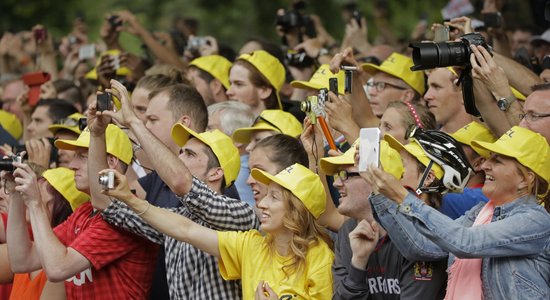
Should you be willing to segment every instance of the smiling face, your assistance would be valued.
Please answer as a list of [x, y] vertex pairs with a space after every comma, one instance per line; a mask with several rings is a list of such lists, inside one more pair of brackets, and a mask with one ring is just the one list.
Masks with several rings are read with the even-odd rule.
[[485, 181], [482, 190], [483, 194], [497, 203], [498, 206], [513, 201], [526, 192], [521, 192], [523, 187], [527, 187], [526, 180], [519, 170], [520, 164], [513, 158], [508, 157], [496, 154], [492, 154], [481, 166], [485, 173]]
[[[281, 167], [277, 163], [270, 160], [267, 155], [265, 148], [258, 148], [250, 152], [249, 159], [249, 169], [251, 170], [255, 168], [259, 169], [273, 175], [277, 174], [281, 169]], [[259, 182], [250, 175], [249, 176], [246, 183], [250, 185], [253, 192], [254, 199], [257, 203], [267, 195], [267, 186]]]
[[268, 186], [267, 195], [257, 203], [260, 215], [261, 229], [265, 232], [274, 235], [280, 234], [289, 231], [284, 226], [284, 218], [287, 211], [286, 205], [287, 199], [285, 199], [284, 188], [272, 181]]

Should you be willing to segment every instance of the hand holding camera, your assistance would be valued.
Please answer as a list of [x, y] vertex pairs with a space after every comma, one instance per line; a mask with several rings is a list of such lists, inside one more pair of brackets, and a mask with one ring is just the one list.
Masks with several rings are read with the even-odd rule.
[[26, 164], [14, 160], [13, 165], [15, 168], [13, 174], [15, 185], [14, 191], [19, 193], [21, 195], [27, 206], [33, 203], [40, 203], [41, 199], [40, 191], [37, 180], [37, 176], [33, 170]]
[[126, 88], [123, 84], [118, 81], [113, 79], [110, 83], [111, 88], [106, 90], [106, 92], [112, 93], [112, 97], [116, 97], [120, 102], [119, 104], [115, 104], [117, 108], [117, 111], [109, 110], [105, 110], [100, 114], [110, 117], [117, 123], [125, 127], [131, 127], [131, 124], [136, 121], [141, 122], [135, 113], [132, 106], [130, 101], [130, 97]]
[[102, 189], [101, 193], [117, 199], [126, 203], [134, 197], [129, 187], [126, 176], [113, 169], [105, 169], [101, 171], [100, 170], [98, 179], [100, 186], [101, 184]]

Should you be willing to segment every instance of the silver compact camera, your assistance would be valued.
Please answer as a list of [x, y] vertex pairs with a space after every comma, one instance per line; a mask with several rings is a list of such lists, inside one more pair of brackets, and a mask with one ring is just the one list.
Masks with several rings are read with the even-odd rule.
[[99, 176], [99, 183], [102, 187], [103, 189], [107, 190], [114, 189], [115, 177], [115, 175], [113, 171], [110, 171], [105, 174]]

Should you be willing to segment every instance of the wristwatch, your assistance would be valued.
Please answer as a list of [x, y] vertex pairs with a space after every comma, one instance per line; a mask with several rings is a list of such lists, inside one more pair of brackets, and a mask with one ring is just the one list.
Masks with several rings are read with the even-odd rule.
[[497, 100], [497, 104], [498, 108], [502, 111], [507, 111], [511, 105], [516, 99], [517, 98], [513, 95], [506, 97], [502, 97]]

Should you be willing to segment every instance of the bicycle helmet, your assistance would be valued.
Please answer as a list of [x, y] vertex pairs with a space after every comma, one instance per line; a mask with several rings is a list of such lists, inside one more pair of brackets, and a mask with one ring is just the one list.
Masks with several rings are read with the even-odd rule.
[[423, 192], [438, 192], [444, 194], [448, 192], [453, 192], [458, 193], [462, 192], [470, 177], [473, 173], [473, 169], [469, 163], [461, 146], [456, 140], [449, 135], [443, 132], [435, 130], [424, 130], [417, 128], [411, 132], [411, 139], [417, 142], [431, 161], [438, 164], [444, 171], [444, 175], [442, 179], [443, 186], [433, 187], [423, 187], [424, 181], [431, 169], [432, 163], [428, 165], [423, 175], [417, 190]]

